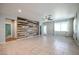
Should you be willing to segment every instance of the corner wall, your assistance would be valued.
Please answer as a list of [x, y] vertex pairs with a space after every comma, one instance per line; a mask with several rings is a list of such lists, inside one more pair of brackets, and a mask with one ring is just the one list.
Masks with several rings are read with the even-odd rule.
[[3, 43], [5, 43], [5, 19], [0, 18], [0, 44]]

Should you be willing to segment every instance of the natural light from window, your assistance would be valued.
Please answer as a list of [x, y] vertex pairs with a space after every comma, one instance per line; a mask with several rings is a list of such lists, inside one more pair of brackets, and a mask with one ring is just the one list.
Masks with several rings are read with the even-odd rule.
[[54, 26], [54, 30], [57, 31], [68, 31], [68, 22], [67, 21], [65, 22], [55, 22]]

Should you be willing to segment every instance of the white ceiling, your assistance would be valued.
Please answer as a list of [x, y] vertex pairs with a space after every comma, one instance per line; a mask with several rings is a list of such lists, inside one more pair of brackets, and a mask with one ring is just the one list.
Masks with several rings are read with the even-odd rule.
[[[63, 18], [61, 19], [65, 18], [69, 18], [74, 16], [76, 12], [77, 9], [78, 11], [79, 7], [79, 4], [76, 3], [72, 4], [74, 3], [67, 4], [69, 3], [65, 4], [67, 3], [64, 4], [64, 3], [59, 4], [61, 3], [40, 3], [42, 4], [38, 3], [37, 4], [29, 3], [24, 3], [26, 4], [22, 3], [23, 4], [19, 3], [15, 3], [17, 4], [11, 3], [7, 3], [3, 4], [0, 4], [0, 14], [1, 16], [5, 16], [5, 18], [8, 17], [8, 18], [11, 17], [9, 18], [18, 16], [32, 20], [34, 20], [38, 21], [40, 18], [46, 16], [44, 15], [48, 15], [51, 14], [55, 19], [59, 19]], [[18, 13], [18, 9], [21, 9], [23, 11], [20, 13]]]

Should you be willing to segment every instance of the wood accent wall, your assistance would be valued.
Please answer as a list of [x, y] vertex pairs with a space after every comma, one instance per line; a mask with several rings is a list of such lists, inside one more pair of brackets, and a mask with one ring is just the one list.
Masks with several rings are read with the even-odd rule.
[[20, 38], [24, 38], [37, 35], [39, 34], [39, 22], [30, 20], [29, 19], [25, 19], [20, 17], [17, 17], [17, 37]]

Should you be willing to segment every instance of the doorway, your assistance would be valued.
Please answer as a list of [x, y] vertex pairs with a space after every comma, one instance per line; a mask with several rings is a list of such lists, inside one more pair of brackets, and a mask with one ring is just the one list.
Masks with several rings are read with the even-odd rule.
[[54, 33], [54, 23], [52, 22], [46, 22], [41, 25], [41, 29], [42, 35], [53, 35]]
[[10, 19], [6, 19], [5, 24], [5, 41], [8, 41], [15, 40], [15, 24], [14, 20]]
[[5, 34], [6, 38], [11, 38], [11, 33], [12, 35], [11, 30], [11, 24], [5, 24]]

